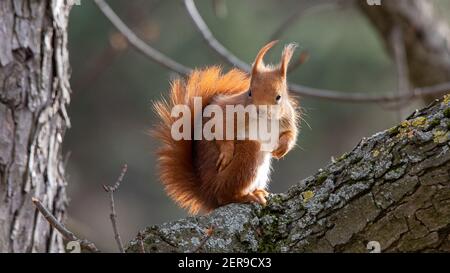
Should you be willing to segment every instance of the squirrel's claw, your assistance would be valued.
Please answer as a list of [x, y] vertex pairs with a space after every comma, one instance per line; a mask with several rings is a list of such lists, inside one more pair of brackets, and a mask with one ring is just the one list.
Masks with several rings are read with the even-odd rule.
[[262, 205], [262, 206], [266, 206], [267, 202], [265, 194], [267, 192], [264, 190], [265, 191], [258, 189], [254, 191], [253, 190], [252, 195], [256, 198], [256, 202]]
[[263, 205], [261, 206], [265, 206], [267, 202], [266, 201], [265, 197], [261, 196], [263, 195], [258, 194], [254, 191], [243, 196], [240, 201], [245, 203], [248, 202], [253, 202]]
[[254, 192], [254, 193], [261, 194], [265, 197], [267, 197], [269, 194], [270, 193], [266, 190], [262, 188], [260, 189], [256, 189]]

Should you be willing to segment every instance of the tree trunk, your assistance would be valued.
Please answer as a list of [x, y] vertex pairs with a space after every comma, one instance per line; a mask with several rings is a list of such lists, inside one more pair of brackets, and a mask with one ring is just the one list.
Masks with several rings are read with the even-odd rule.
[[59, 220], [64, 217], [67, 202], [65, 188], [64, 168], [61, 158], [61, 145], [66, 128], [70, 125], [66, 110], [70, 97], [68, 52], [67, 47], [67, 23], [71, 4], [63, 0], [1, 0], [0, 5], [0, 252], [63, 252], [63, 246], [61, 237], [36, 210], [31, 201], [32, 196], [40, 199]]
[[419, 87], [430, 86], [450, 81], [450, 29], [446, 21], [442, 20], [438, 17], [431, 0], [408, 0], [382, 1], [380, 6], [369, 6], [366, 1], [356, 0], [357, 4], [361, 11], [366, 15], [380, 35], [391, 55], [393, 51], [391, 40], [392, 34], [397, 27], [401, 30], [403, 38], [409, 73], [409, 78], [414, 87]]
[[[379, 245], [382, 252], [450, 252], [450, 94], [421, 111], [417, 111], [401, 124], [363, 140], [351, 151], [291, 188], [287, 193], [271, 195], [267, 207], [251, 204], [232, 204], [218, 209], [206, 216], [192, 217], [148, 228], [141, 235], [146, 252], [191, 252], [196, 250], [207, 252], [368, 252], [367, 244]], [[140, 238], [129, 243], [128, 252], [140, 252]], [[206, 234], [206, 229], [213, 227], [213, 233], [209, 238]]]

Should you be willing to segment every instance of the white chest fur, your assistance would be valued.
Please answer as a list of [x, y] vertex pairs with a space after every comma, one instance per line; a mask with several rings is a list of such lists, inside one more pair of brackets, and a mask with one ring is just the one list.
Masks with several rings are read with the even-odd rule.
[[254, 180], [251, 184], [249, 188], [248, 187], [247, 192], [251, 192], [255, 190], [256, 189], [266, 189], [267, 186], [270, 180], [271, 164], [271, 154], [268, 152], [261, 152], [261, 162], [257, 170], [257, 173]]

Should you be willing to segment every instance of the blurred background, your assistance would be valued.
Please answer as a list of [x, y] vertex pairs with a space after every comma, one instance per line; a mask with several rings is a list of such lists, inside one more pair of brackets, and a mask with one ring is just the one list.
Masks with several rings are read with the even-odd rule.
[[[70, 205], [68, 224], [73, 231], [96, 242], [100, 248], [115, 252], [115, 243], [109, 219], [109, 200], [101, 185], [114, 183], [124, 163], [128, 163], [128, 172], [119, 190], [115, 195], [120, 231], [124, 242], [130, 241], [143, 227], [185, 217], [186, 212], [178, 208], [166, 195], [156, 175], [154, 152], [159, 144], [147, 134], [155, 122], [150, 103], [167, 93], [170, 80], [175, 74], [150, 61], [134, 50], [90, 0], [82, 0], [80, 5], [74, 6], [71, 13], [69, 32], [70, 59], [72, 68], [71, 86], [73, 91], [70, 112], [72, 127], [67, 133], [65, 141], [65, 152], [67, 156]], [[326, 8], [308, 11], [292, 22], [280, 38], [281, 42], [266, 57], [267, 62], [278, 62], [283, 44], [296, 41], [299, 45], [298, 53], [308, 51], [309, 59], [289, 75], [289, 81], [308, 86], [354, 92], [378, 93], [393, 90], [397, 87], [396, 69], [377, 33], [367, 19], [352, 5], [330, 5]], [[330, 162], [332, 157], [337, 157], [353, 148], [361, 138], [391, 127], [416, 108], [423, 106], [420, 101], [414, 102], [400, 113], [376, 104], [356, 104], [301, 98], [301, 105], [305, 113], [297, 148], [284, 159], [275, 163], [270, 188], [272, 192], [282, 192]], [[238, 0], [212, 1], [200, 0], [195, 3], [217, 39], [245, 62], [251, 63], [260, 47], [264, 45], [283, 22], [299, 10], [321, 2], [333, 3], [335, 1], [265, 0]], [[191, 22], [181, 1], [145, 0], [117, 1], [107, 1], [118, 14], [143, 40], [184, 65], [198, 67], [221, 63], [225, 69], [229, 68], [203, 41]], [[449, 16], [450, 0], [435, 1], [443, 17]]]

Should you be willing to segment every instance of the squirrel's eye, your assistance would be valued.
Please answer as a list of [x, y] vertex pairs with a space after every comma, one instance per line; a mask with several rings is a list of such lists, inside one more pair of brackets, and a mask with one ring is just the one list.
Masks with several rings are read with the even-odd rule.
[[279, 95], [276, 97], [276, 101], [279, 102], [281, 98], [281, 95]]
[[248, 95], [250, 98], [252, 95], [252, 94], [251, 90], [249, 90]]

